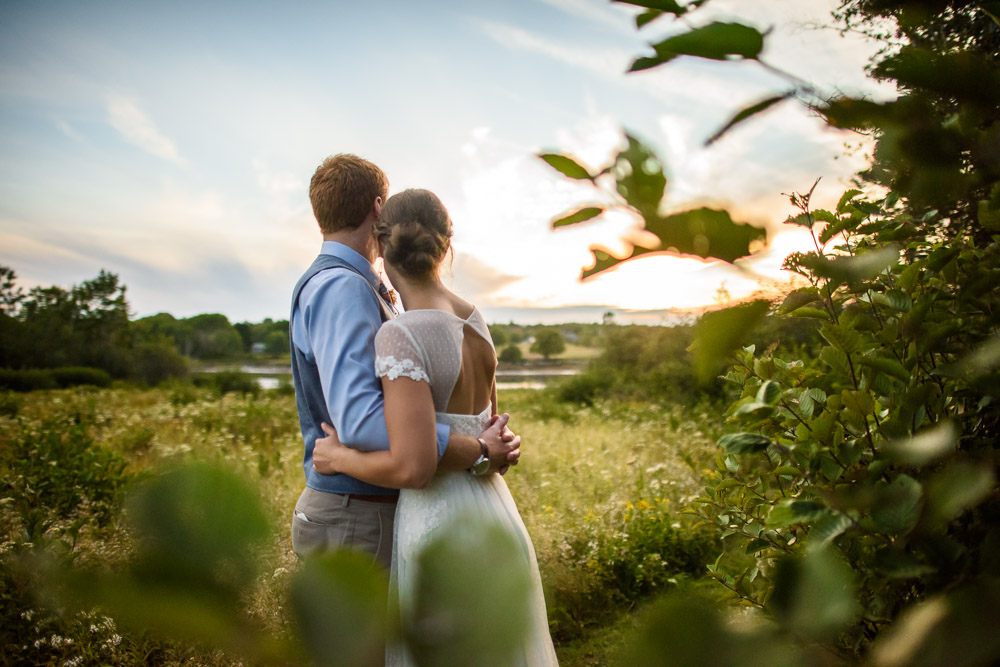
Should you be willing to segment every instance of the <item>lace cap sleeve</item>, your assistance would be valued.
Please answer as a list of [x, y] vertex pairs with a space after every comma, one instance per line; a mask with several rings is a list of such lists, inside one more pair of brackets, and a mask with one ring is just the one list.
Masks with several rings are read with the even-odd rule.
[[427, 370], [427, 365], [421, 350], [411, 334], [402, 324], [395, 321], [388, 321], [380, 328], [375, 339], [375, 347], [376, 355], [375, 370], [377, 378], [387, 377], [391, 380], [405, 377], [418, 381], [430, 382]]

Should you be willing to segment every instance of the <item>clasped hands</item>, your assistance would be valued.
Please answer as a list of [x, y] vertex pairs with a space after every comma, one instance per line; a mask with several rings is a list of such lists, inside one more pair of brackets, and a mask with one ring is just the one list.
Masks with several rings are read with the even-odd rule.
[[[489, 427], [477, 436], [486, 443], [491, 463], [490, 472], [506, 473], [510, 466], [519, 463], [521, 438], [508, 429], [509, 413], [491, 416]], [[336, 462], [342, 450], [348, 449], [340, 440], [334, 427], [324, 422], [321, 426], [327, 437], [316, 439], [313, 451], [313, 468], [321, 474], [330, 475], [338, 473]]]

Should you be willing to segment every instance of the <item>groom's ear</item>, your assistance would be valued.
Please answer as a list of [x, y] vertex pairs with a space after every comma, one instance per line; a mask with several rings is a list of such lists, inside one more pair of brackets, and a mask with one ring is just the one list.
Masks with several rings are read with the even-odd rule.
[[376, 220], [380, 215], [381, 211], [383, 202], [381, 196], [377, 196], [375, 200], [373, 206], [373, 210]]

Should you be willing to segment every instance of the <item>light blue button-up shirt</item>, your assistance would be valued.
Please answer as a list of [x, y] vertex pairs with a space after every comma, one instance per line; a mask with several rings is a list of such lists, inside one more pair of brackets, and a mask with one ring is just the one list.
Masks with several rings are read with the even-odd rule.
[[[361, 451], [384, 450], [390, 448], [384, 413], [384, 399], [380, 381], [375, 375], [374, 338], [381, 324], [380, 307], [371, 289], [378, 286], [379, 280], [371, 265], [361, 254], [340, 242], [324, 241], [320, 253], [336, 256], [354, 266], [365, 278], [345, 269], [329, 269], [317, 274], [304, 285], [292, 315], [292, 343], [311, 361], [316, 362], [327, 407], [341, 442]], [[437, 424], [437, 442], [439, 458], [447, 447], [450, 430], [447, 425]]]

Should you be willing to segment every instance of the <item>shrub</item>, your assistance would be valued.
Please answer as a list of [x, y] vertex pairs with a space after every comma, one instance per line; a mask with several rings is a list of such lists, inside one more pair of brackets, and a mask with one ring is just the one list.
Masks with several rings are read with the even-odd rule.
[[79, 507], [86, 506], [88, 516], [92, 516], [100, 526], [105, 524], [120, 501], [122, 492], [131, 475], [125, 472], [126, 463], [119, 454], [96, 443], [90, 434], [91, 420], [78, 414], [69, 419], [50, 419], [34, 424], [22, 424], [21, 429], [7, 447], [0, 449], [0, 468], [3, 472], [2, 496], [10, 500], [26, 524], [31, 513], [43, 510], [62, 518], [69, 518]]
[[253, 375], [236, 371], [220, 371], [213, 373], [204, 373], [193, 378], [194, 385], [200, 387], [208, 387], [213, 389], [220, 395], [231, 393], [249, 394], [255, 396], [260, 393], [260, 386]]
[[523, 355], [519, 347], [514, 344], [509, 344], [501, 350], [499, 357], [499, 361], [506, 363], [520, 363], [523, 359]]
[[132, 379], [150, 386], [155, 386], [169, 379], [185, 377], [188, 373], [188, 366], [187, 359], [178, 352], [171, 339], [164, 337], [138, 344], [131, 350], [132, 362], [129, 375]]
[[58, 385], [50, 370], [36, 369], [22, 369], [18, 370], [8, 369], [0, 369], [0, 388], [20, 392], [25, 392], [46, 389], [56, 389]]
[[59, 387], [66, 388], [81, 385], [91, 385], [99, 387], [108, 387], [111, 383], [111, 376], [105, 371], [97, 368], [81, 367], [59, 367], [51, 370], [52, 375]]
[[15, 417], [19, 412], [21, 405], [21, 401], [12, 393], [7, 392], [0, 394], [0, 416]]

